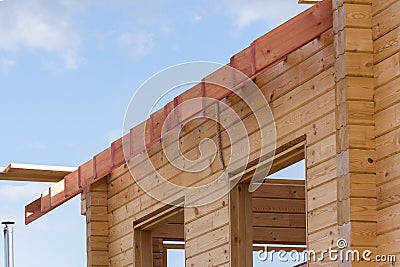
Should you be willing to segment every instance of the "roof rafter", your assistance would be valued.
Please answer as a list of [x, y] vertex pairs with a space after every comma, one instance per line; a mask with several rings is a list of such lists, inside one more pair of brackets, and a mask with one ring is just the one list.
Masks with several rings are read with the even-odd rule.
[[0, 167], [0, 180], [22, 181], [37, 182], [57, 182], [63, 179], [67, 174], [71, 173], [77, 169], [76, 167], [52, 166], [43, 165], [23, 164], [12, 163], [5, 167]]

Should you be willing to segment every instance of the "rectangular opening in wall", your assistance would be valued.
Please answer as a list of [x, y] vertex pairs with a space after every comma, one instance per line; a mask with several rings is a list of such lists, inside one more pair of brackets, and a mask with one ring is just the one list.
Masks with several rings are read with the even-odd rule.
[[161, 211], [150, 219], [134, 226], [134, 242], [138, 242], [135, 245], [135, 261], [138, 266], [145, 266], [144, 263], [153, 261], [153, 267], [161, 267], [172, 266], [177, 267], [184, 266], [184, 262], [185, 258], [184, 253], [184, 235], [183, 212], [183, 208], [173, 207], [164, 211]]
[[304, 144], [299, 144], [297, 148], [282, 152], [272, 166], [270, 174], [265, 178], [264, 182], [257, 190], [252, 193], [252, 214], [253, 236], [253, 267], [272, 266], [295, 266], [305, 262], [305, 256], [302, 252], [306, 249], [306, 201], [305, 178]]

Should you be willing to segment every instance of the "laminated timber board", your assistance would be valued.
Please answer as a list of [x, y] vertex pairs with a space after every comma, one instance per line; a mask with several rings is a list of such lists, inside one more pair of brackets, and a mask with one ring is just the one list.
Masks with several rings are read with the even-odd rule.
[[10, 163], [6, 168], [0, 167], [0, 180], [22, 181], [35, 182], [58, 182], [66, 176], [76, 170], [76, 167], [51, 166], [39, 165]]
[[[230, 65], [238, 69], [243, 72], [251, 78], [255, 78], [261, 73], [286, 59], [289, 60], [288, 55], [292, 52], [311, 42], [310, 47], [321, 44], [319, 39], [320, 35], [329, 30], [332, 26], [332, 20], [331, 5], [330, 1], [325, 0], [306, 11], [272, 31], [254, 41], [250, 47], [237, 54], [231, 58]], [[85, 187], [109, 174], [110, 172], [123, 164], [124, 160], [122, 152], [122, 140], [120, 139], [112, 143], [111, 147], [95, 156], [93, 159], [82, 165], [77, 170], [64, 178], [61, 193], [54, 201], [50, 201], [51, 205], [47, 205], [40, 208], [40, 210], [33, 211], [32, 207], [37, 207], [31, 204], [29, 214], [26, 218], [26, 223], [30, 222], [53, 209], [66, 201], [72, 197], [82, 192]], [[199, 86], [195, 87], [177, 97], [176, 101], [169, 103], [166, 107], [173, 105], [198, 94]], [[162, 122], [165, 117], [165, 110], [161, 110], [152, 115], [148, 123], [149, 127], [153, 127], [153, 122]], [[146, 135], [146, 146], [152, 151], [157, 151], [152, 148], [157, 146], [158, 139], [157, 135]], [[145, 147], [139, 147], [135, 144], [131, 144], [133, 156], [138, 154]], [[143, 129], [144, 124], [141, 124], [130, 133], [134, 134]], [[226, 96], [226, 92], [221, 92], [213, 97], [218, 98]], [[55, 197], [50, 194], [47, 198], [51, 199]], [[126, 138], [129, 140], [134, 140], [137, 138]], [[308, 27], [303, 27], [303, 25], [308, 25]], [[207, 96], [207, 86], [205, 92]], [[281, 43], [285, 43], [284, 47]]]

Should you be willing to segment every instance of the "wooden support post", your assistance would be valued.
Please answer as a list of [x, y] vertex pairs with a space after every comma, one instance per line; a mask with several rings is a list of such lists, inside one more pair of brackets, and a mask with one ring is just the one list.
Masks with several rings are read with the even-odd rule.
[[107, 200], [107, 179], [102, 179], [86, 188], [86, 192], [83, 195], [83, 201], [86, 205], [85, 213], [86, 211], [87, 233], [87, 266], [90, 267], [109, 266], [108, 243], [109, 243], [108, 234], [108, 223]]
[[134, 242], [133, 240], [134, 246], [134, 267], [153, 267], [153, 253], [152, 240], [151, 231], [136, 229], [134, 229]]
[[230, 259], [231, 267], [253, 266], [253, 256], [252, 247], [253, 243], [252, 220], [252, 195], [248, 189], [250, 184], [239, 184], [231, 190], [229, 199], [230, 205]]
[[[336, 157], [337, 167], [337, 220], [339, 228], [339, 238], [347, 239], [348, 248], [361, 251], [367, 249], [375, 253], [377, 245], [376, 230], [377, 219], [376, 212], [375, 150], [375, 143], [374, 132], [375, 128], [374, 109], [373, 39], [372, 34], [372, 12], [371, 1], [355, 1], [333, 0], [334, 20], [335, 68], [336, 98], [336, 127], [337, 153]], [[376, 263], [356, 262], [350, 262], [345, 266], [376, 266]], [[367, 186], [373, 190], [364, 190]]]

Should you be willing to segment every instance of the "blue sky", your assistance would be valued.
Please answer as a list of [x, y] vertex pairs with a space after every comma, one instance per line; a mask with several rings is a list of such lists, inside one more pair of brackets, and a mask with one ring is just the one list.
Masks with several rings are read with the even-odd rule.
[[[222, 63], [229, 62], [230, 57], [250, 44], [253, 40], [306, 8], [297, 4], [297, 0], [261, 0], [145, 1], [31, 0], [5, 0], [0, 2], [0, 166], [6, 166], [9, 162], [55, 165], [78, 166], [109, 145], [111, 141], [120, 136], [124, 114], [130, 99], [138, 87], [153, 74], [169, 66], [190, 61], [212, 61]], [[0, 181], [0, 220], [9, 218], [17, 221], [15, 236], [16, 248], [16, 266], [32, 267], [41, 266], [85, 266], [85, 229], [84, 218], [80, 216], [79, 199], [75, 199], [28, 226], [23, 226], [23, 209], [25, 205], [38, 197], [49, 184], [31, 183], [16, 183]]]

